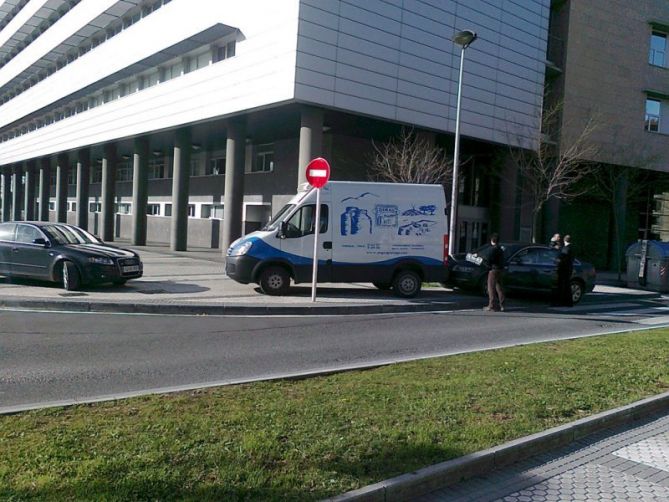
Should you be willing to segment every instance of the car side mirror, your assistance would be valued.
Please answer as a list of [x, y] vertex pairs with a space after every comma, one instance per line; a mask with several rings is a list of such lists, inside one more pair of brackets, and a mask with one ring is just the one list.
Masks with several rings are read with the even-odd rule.
[[43, 238], [37, 238], [33, 240], [33, 244], [45, 246], [43, 247], [50, 247], [50, 242], [47, 240]]

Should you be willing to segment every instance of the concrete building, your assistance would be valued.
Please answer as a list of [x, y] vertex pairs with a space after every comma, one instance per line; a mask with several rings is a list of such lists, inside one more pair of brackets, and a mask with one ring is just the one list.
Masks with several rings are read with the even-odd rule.
[[[547, 94], [563, 103], [561, 126], [555, 139], [564, 150], [582, 130], [583, 125], [591, 118], [597, 124], [591, 140], [598, 147], [590, 156], [590, 160], [600, 164], [604, 173], [610, 173], [613, 183], [608, 193], [586, 194], [577, 201], [558, 208], [554, 206], [547, 219], [546, 236], [556, 231], [573, 233], [580, 252], [601, 267], [614, 268], [626, 246], [640, 238], [660, 238], [669, 234], [665, 210], [659, 205], [669, 197], [669, 60], [667, 40], [669, 33], [669, 3], [665, 0], [553, 0], [548, 49]], [[615, 249], [616, 222], [621, 239], [622, 249]]]
[[168, 242], [175, 251], [201, 246], [225, 249], [230, 240], [263, 224], [295, 192], [310, 158], [324, 155], [332, 166], [332, 180], [366, 179], [373, 141], [389, 139], [403, 126], [410, 126], [452, 151], [460, 52], [450, 38], [461, 29], [475, 30], [480, 38], [466, 52], [461, 130], [463, 136], [458, 248], [468, 250], [486, 240], [491, 225], [503, 222], [507, 238], [523, 238], [522, 221], [516, 217], [516, 189], [491, 182], [486, 174], [498, 153], [509, 147], [532, 147], [538, 138], [545, 75], [550, 0], [497, 1], [481, 0], [251, 0], [223, 2], [215, 0], [0, 0], [0, 168], [2, 172], [2, 219], [33, 219], [67, 221], [87, 228], [106, 240], [129, 239], [133, 243]]

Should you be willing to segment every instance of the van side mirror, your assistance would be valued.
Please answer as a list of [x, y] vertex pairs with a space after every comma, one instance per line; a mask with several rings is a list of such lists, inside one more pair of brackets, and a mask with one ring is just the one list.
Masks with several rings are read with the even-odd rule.
[[277, 237], [281, 239], [285, 239], [286, 238], [287, 230], [287, 222], [283, 220], [280, 224], [279, 230], [277, 234]]

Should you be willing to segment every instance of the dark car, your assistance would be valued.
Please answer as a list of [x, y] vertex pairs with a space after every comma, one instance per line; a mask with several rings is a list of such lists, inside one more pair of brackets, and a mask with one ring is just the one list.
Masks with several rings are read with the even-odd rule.
[[[505, 264], [503, 283], [505, 290], [520, 292], [537, 292], [550, 293], [557, 285], [557, 258], [560, 251], [543, 245], [524, 243], [501, 243], [504, 252]], [[472, 253], [459, 254], [449, 258], [449, 284], [466, 289], [478, 290], [485, 293], [487, 285], [487, 269], [483, 261], [490, 245], [486, 244]], [[575, 259], [571, 285], [573, 304], [579, 302], [584, 294], [593, 290], [595, 285], [596, 273], [594, 265]]]
[[139, 257], [135, 252], [106, 244], [81, 228], [63, 223], [43, 222], [5, 222], [0, 225], [0, 275], [7, 276], [50, 281], [62, 284], [66, 290], [77, 290], [81, 285], [104, 283], [123, 284], [130, 279], [141, 277], [143, 273], [143, 265]]

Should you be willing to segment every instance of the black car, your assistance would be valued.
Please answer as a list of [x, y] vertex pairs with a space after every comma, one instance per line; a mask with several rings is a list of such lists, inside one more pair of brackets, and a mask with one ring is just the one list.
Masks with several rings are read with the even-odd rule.
[[76, 290], [82, 285], [103, 283], [124, 284], [127, 280], [141, 277], [143, 273], [143, 265], [139, 257], [135, 252], [106, 244], [86, 231], [78, 227], [62, 223], [44, 222], [5, 222], [0, 225], [0, 275], [50, 281], [62, 284], [66, 290]]
[[[505, 260], [505, 266], [503, 278], [503, 285], [506, 291], [550, 293], [557, 285], [557, 258], [560, 251], [542, 245], [526, 243], [501, 243]], [[490, 245], [486, 244], [472, 253], [459, 254], [449, 258], [449, 285], [460, 287], [464, 289], [478, 290], [485, 294], [487, 286], [487, 269], [483, 261]], [[595, 287], [596, 271], [592, 264], [574, 259], [574, 269], [571, 281], [572, 299], [574, 304], [578, 303], [586, 292], [591, 292]]]

